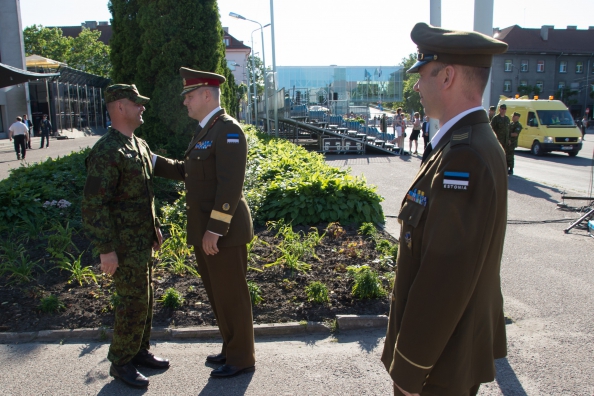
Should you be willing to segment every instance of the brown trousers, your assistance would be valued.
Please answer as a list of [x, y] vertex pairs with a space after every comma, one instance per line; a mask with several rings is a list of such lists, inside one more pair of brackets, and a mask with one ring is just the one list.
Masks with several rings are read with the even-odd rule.
[[[439, 396], [452, 394], [451, 390], [433, 385], [429, 384], [424, 387], [422, 393], [421, 391], [421, 396]], [[462, 396], [473, 396], [477, 395], [480, 385], [480, 383], [470, 388], [468, 391], [457, 394], [457, 395]], [[394, 382], [394, 395], [397, 396], [405, 396], [397, 387]]]
[[247, 265], [247, 249], [245, 245], [228, 247], [219, 247], [219, 252], [214, 255], [206, 255], [201, 246], [194, 246], [199, 272], [201, 276], [223, 340], [223, 344], [221, 353], [226, 356], [226, 364], [244, 368], [255, 365], [255, 354], [252, 310], [251, 301], [246, 279]]

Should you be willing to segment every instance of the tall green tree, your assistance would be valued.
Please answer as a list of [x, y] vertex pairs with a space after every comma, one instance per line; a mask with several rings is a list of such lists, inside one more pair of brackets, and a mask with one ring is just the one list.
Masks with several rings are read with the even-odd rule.
[[61, 29], [57, 28], [49, 28], [39, 25], [33, 25], [23, 30], [26, 56], [38, 55], [68, 64], [68, 66], [89, 73], [107, 77], [111, 69], [111, 63], [109, 57], [110, 48], [99, 40], [101, 32], [83, 28], [81, 33], [75, 38], [69, 37], [64, 37]]
[[196, 121], [189, 118], [181, 94], [183, 84], [178, 69], [183, 66], [194, 69], [218, 73], [227, 77], [227, 82], [221, 86], [221, 104], [230, 114], [234, 114], [237, 107], [236, 90], [234, 78], [226, 63], [225, 56], [224, 36], [216, 0], [111, 0], [109, 7], [113, 15], [112, 60], [115, 67], [111, 75], [121, 83], [135, 83], [142, 95], [150, 96], [151, 100], [143, 116], [145, 123], [138, 131], [139, 135], [143, 136], [154, 150], [161, 148], [166, 150], [168, 155], [178, 157], [182, 155], [197, 125]]

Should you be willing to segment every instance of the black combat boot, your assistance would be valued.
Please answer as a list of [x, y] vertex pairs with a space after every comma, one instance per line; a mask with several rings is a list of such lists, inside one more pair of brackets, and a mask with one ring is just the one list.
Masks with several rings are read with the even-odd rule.
[[149, 386], [149, 380], [144, 376], [140, 373], [137, 370], [131, 362], [129, 363], [119, 366], [112, 363], [110, 370], [110, 375], [115, 378], [119, 378], [128, 385], [135, 387], [142, 388]]
[[146, 349], [141, 349], [132, 360], [132, 364], [138, 366], [142, 366], [155, 369], [167, 369], [170, 365], [168, 360], [155, 356]]

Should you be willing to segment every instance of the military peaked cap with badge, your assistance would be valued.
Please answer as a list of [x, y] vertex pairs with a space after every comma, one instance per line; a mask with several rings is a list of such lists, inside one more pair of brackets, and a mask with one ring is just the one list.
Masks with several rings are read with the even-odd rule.
[[[393, 289], [388, 327], [381, 359], [395, 384], [410, 393], [450, 395], [468, 395], [480, 383], [492, 381], [495, 376], [494, 359], [506, 356], [505, 324], [500, 281], [500, 267], [507, 220], [507, 174], [504, 153], [489, 124], [487, 113], [476, 103], [476, 107], [459, 109], [460, 113], [442, 121], [442, 126], [453, 119], [458, 119], [434, 142], [401, 204], [398, 216], [401, 228], [401, 243], [396, 261], [397, 272]], [[419, 49], [418, 61], [408, 72], [418, 72], [422, 66], [432, 61], [478, 67], [490, 67], [493, 54], [504, 52], [508, 45], [481, 34], [446, 30], [419, 23], [412, 30], [411, 37]], [[462, 80], [454, 80], [454, 84], [464, 84]]]
[[150, 100], [150, 98], [140, 95], [138, 90], [134, 84], [130, 85], [124, 84], [115, 84], [106, 88], [104, 95], [106, 104], [117, 100], [124, 99], [128, 99], [133, 102], [141, 105], [147, 104]]
[[225, 77], [219, 74], [195, 70], [184, 67], [180, 67], [180, 74], [183, 79], [183, 90], [181, 96], [201, 87], [218, 87], [226, 81]]
[[432, 61], [436, 61], [448, 64], [453, 64], [477, 67], [491, 67], [493, 55], [507, 52], [508, 44], [477, 32], [459, 31], [449, 30], [432, 26], [425, 23], [417, 23], [411, 31], [411, 39], [418, 47], [417, 61], [411, 68], [407, 70], [407, 73], [418, 73], [420, 67]]

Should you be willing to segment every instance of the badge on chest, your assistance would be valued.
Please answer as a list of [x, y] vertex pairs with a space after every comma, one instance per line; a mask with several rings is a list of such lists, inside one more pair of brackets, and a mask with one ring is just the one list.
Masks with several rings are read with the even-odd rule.
[[212, 141], [201, 141], [203, 142], [199, 142], [195, 145], [194, 149], [207, 149], [211, 147], [212, 145]]

